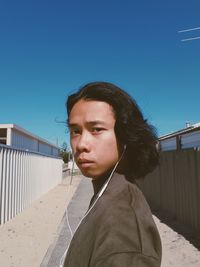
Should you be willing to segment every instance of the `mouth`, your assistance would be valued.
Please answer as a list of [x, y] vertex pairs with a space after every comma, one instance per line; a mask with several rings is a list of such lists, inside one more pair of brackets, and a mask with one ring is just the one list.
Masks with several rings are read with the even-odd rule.
[[78, 162], [79, 167], [84, 168], [90, 167], [90, 166], [94, 164], [94, 162], [86, 159], [82, 159], [78, 160], [77, 164]]

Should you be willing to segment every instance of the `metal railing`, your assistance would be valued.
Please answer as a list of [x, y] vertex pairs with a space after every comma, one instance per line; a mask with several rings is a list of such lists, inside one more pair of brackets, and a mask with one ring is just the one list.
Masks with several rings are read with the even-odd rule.
[[2, 145], [0, 143], [0, 224], [2, 224], [13, 218], [25, 208], [29, 206], [32, 202], [51, 189], [61, 182], [62, 178], [62, 165], [63, 161], [59, 158], [45, 155], [42, 154]]

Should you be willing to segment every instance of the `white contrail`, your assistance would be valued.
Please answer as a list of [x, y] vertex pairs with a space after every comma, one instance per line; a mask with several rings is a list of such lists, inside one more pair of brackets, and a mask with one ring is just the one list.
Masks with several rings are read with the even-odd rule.
[[191, 38], [182, 39], [181, 41], [183, 42], [195, 40], [200, 39], [200, 36]]
[[200, 27], [194, 27], [196, 28], [192, 28], [178, 31], [179, 33], [192, 31], [199, 30], [200, 30]]

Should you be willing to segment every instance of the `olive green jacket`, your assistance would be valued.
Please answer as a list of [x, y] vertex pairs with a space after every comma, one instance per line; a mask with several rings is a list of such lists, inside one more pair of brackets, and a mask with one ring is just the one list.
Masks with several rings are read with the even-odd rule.
[[98, 200], [92, 209], [82, 222], [76, 232], [69, 247], [65, 260], [64, 267], [157, 267], [161, 266], [161, 243], [159, 234], [155, 224], [149, 207], [142, 193], [134, 183], [131, 183], [122, 175], [115, 173], [104, 193]]

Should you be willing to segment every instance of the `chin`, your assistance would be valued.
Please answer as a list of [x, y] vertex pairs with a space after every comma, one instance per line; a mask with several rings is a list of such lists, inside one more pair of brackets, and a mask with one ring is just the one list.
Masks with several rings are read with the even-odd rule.
[[91, 171], [81, 170], [81, 172], [84, 176], [89, 178], [96, 179], [102, 175]]
[[82, 175], [86, 176], [84, 177], [92, 178], [93, 177], [91, 172], [85, 170], [81, 170]]

